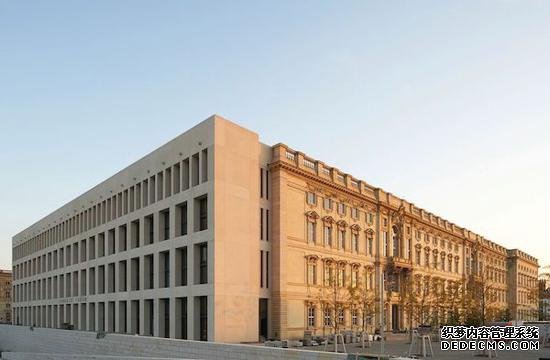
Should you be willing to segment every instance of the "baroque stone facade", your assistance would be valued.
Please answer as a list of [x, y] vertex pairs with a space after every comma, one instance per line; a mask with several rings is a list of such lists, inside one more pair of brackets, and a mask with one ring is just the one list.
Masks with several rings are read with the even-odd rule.
[[[339, 287], [355, 286], [359, 278], [373, 295], [374, 314], [367, 321], [371, 330], [381, 323], [380, 296], [384, 295], [384, 330], [402, 330], [424, 323], [444, 323], [450, 320], [449, 304], [441, 299], [467, 293], [462, 300], [472, 307], [483, 305], [482, 319], [487, 322], [501, 319], [536, 320], [536, 281], [538, 269], [537, 259], [516, 249], [511, 250], [416, 206], [405, 200], [312, 158], [283, 144], [273, 146], [273, 161], [270, 166], [273, 179], [274, 286], [272, 299], [274, 336], [284, 338], [301, 338], [306, 330], [320, 335], [331, 331], [333, 318], [341, 322], [340, 328], [354, 330], [361, 328], [361, 311], [352, 305], [341, 306], [338, 317], [331, 313], [337, 309], [324, 307], [323, 302], [331, 302], [330, 297], [320, 298], [333, 273]], [[408, 292], [420, 292], [413, 309]], [[347, 302], [345, 288], [340, 302]], [[424, 300], [426, 310], [420, 304]]]
[[[175, 338], [232, 342], [252, 342], [267, 338], [301, 339], [306, 331], [319, 335], [331, 331], [328, 323], [337, 323], [340, 329], [359, 329], [367, 312], [353, 305], [330, 311], [325, 291], [331, 283], [341, 296], [337, 303], [346, 303], [345, 290], [364, 287], [374, 307], [367, 320], [371, 330], [382, 322], [386, 330], [402, 330], [425, 322], [445, 322], [452, 314], [435, 294], [442, 291], [473, 289], [484, 294], [487, 321], [508, 310], [511, 318], [529, 319], [533, 303], [530, 288], [538, 267], [536, 259], [520, 251], [505, 248], [374, 186], [281, 144], [270, 146], [260, 143], [258, 135], [218, 116], [212, 116], [13, 237], [14, 301], [12, 311], [12, 323], [42, 327], [73, 327], [81, 330], [104, 331]], [[408, 295], [422, 289], [424, 296], [416, 312]], [[376, 305], [384, 295], [383, 309]]]
[[0, 323], [11, 323], [11, 304], [12, 276], [12, 272], [9, 270], [0, 270]]

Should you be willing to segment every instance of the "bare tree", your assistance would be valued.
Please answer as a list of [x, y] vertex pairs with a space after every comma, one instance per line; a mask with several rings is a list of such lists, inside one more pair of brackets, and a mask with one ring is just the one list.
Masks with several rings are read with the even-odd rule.
[[[326, 327], [330, 328], [334, 339], [334, 351], [338, 353], [338, 338], [342, 339], [341, 328], [344, 326], [343, 321], [345, 311], [350, 306], [348, 293], [346, 285], [348, 281], [348, 277], [345, 271], [345, 263], [328, 260], [325, 263], [323, 283], [319, 288], [318, 295], [319, 306], [322, 312], [323, 322], [323, 334]], [[345, 351], [345, 346], [342, 340], [342, 342]]]
[[359, 315], [361, 319], [360, 330], [361, 328], [362, 345], [364, 348], [364, 340], [367, 333], [367, 328], [368, 324], [375, 313], [375, 290], [370, 288], [369, 283], [369, 274], [367, 269], [365, 268], [362, 275], [350, 283], [348, 287], [349, 305], [351, 308], [359, 311]]

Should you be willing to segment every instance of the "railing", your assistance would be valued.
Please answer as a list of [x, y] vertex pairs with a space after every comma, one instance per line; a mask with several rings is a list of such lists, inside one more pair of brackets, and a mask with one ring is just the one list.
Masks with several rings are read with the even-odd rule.
[[308, 159], [304, 158], [303, 160], [303, 164], [304, 166], [312, 169], [315, 170], [315, 163], [312, 161]]
[[286, 157], [288, 160], [295, 161], [295, 153], [289, 152], [291, 151], [286, 151]]

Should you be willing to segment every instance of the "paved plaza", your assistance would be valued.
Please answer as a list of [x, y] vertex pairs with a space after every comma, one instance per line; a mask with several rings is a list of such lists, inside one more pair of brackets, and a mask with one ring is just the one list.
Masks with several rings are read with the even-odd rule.
[[[527, 360], [550, 359], [550, 347], [541, 348], [537, 351], [498, 351], [497, 355], [497, 359], [506, 360]], [[385, 349], [384, 354], [395, 356], [406, 356], [409, 348], [408, 339], [406, 335], [395, 335], [393, 334], [388, 336], [387, 340], [384, 345]], [[476, 356], [473, 351], [444, 351], [440, 350], [440, 343], [436, 341], [432, 342], [434, 353], [434, 357], [431, 359], [440, 360], [479, 359], [483, 359], [488, 357]], [[380, 355], [381, 346], [380, 342], [373, 342], [371, 347], [362, 349], [360, 344], [346, 344], [347, 353], [354, 354]], [[303, 349], [323, 351], [324, 345], [305, 347]], [[333, 350], [333, 345], [328, 345], [327, 350]], [[338, 345], [341, 352], [342, 350], [342, 345]]]

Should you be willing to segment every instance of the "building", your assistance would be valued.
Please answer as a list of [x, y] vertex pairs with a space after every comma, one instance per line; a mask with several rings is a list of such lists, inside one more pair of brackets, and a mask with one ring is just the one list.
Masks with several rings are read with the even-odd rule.
[[12, 272], [9, 270], [0, 270], [0, 323], [11, 323], [11, 306], [12, 298], [11, 300], [12, 278]]
[[512, 249], [508, 251], [508, 287], [510, 308], [513, 319], [528, 320], [538, 320], [539, 291], [538, 274], [539, 268], [537, 259], [517, 249]]
[[[369, 321], [373, 325], [383, 320], [386, 330], [401, 330], [423, 321], [409, 317], [402, 299], [407, 283], [441, 288], [473, 278], [484, 279], [489, 283], [494, 306], [503, 309], [509, 306], [510, 272], [512, 262], [519, 264], [517, 274], [526, 275], [523, 267], [536, 266], [536, 260], [522, 253], [509, 261], [509, 252], [503, 247], [376, 187], [281, 144], [270, 146], [260, 143], [258, 135], [218, 116], [212, 116], [13, 237], [14, 301], [12, 323], [50, 327], [73, 326], [78, 329], [227, 342], [253, 342], [263, 338], [303, 338], [305, 330], [320, 334], [325, 328], [329, 314], [315, 297], [326, 281], [338, 278], [339, 289], [363, 281], [373, 295], [385, 293], [384, 313], [379, 308]], [[356, 328], [361, 314], [351, 307], [338, 312], [338, 321], [346, 328]], [[445, 309], [430, 312], [432, 316], [448, 317]], [[381, 292], [383, 278], [388, 285]]]

